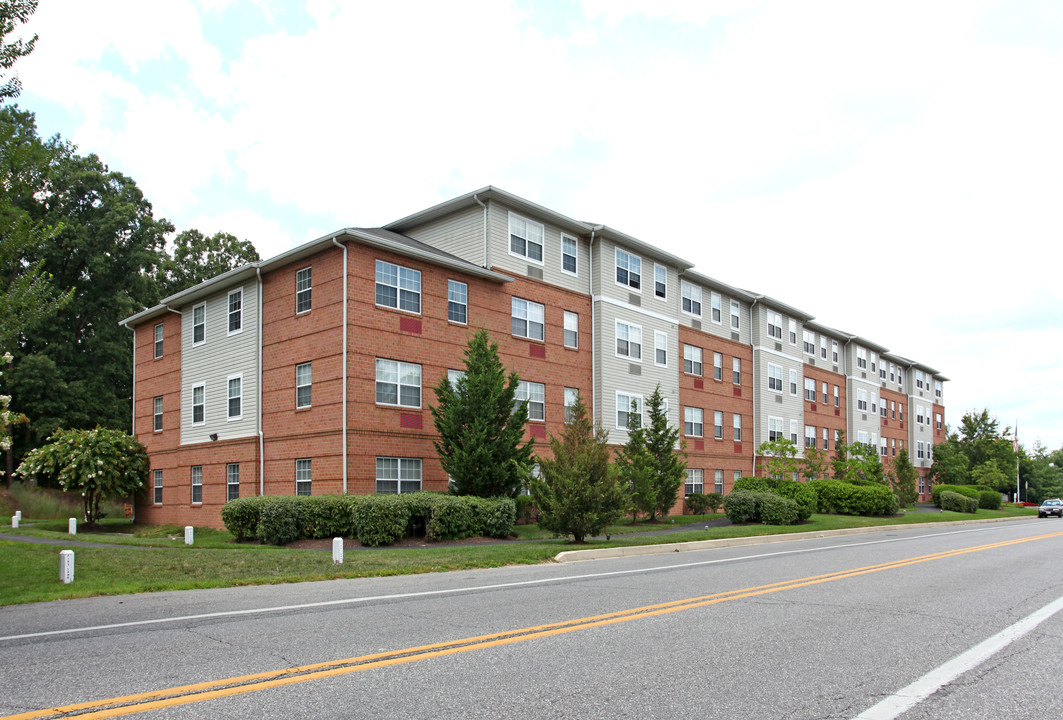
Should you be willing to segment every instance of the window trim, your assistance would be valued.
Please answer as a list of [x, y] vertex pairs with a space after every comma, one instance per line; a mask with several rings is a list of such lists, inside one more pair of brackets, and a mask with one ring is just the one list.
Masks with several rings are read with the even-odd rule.
[[[654, 262], [654, 288], [653, 294], [656, 299], [667, 302], [668, 297], [668, 270], [667, 266]], [[658, 285], [657, 275], [658, 269], [664, 270], [663, 294], [659, 294], [657, 290], [657, 283]]]
[[[704, 492], [704, 469], [700, 468], [687, 468], [684, 477], [684, 487], [685, 497], [689, 497], [690, 494], [698, 494]], [[693, 476], [691, 473], [697, 473]], [[696, 476], [697, 480], [694, 479]]]
[[[668, 336], [666, 332], [654, 330], [654, 365], [657, 367], [668, 368]], [[664, 363], [658, 361], [658, 351], [662, 349], [658, 344], [658, 341], [663, 339]]]
[[[514, 400], [515, 405], [526, 401], [528, 405], [528, 422], [545, 422], [546, 397], [545, 384], [543, 383], [521, 379], [515, 389]], [[534, 417], [532, 411], [532, 407], [541, 405], [542, 417]], [[541, 401], [537, 400], [533, 400], [533, 390], [537, 389], [541, 391]]]
[[[206, 424], [206, 414], [205, 410], [206, 400], [206, 384], [202, 382], [191, 385], [192, 395], [191, 409], [192, 411], [192, 426], [202, 426]], [[197, 388], [202, 391], [202, 397], [199, 406], [201, 409], [201, 414], [202, 418], [198, 421], [195, 420], [195, 410], [197, 406], [195, 398]]]
[[[630, 362], [642, 363], [642, 355], [643, 337], [642, 326], [624, 320], [616, 319], [614, 327], [614, 348], [615, 356], [619, 358], [624, 358]], [[620, 352], [619, 343], [621, 342], [620, 331], [621, 324], [628, 329], [628, 339], [624, 340], [628, 345], [628, 353], [624, 354]], [[632, 328], [638, 331], [638, 342], [634, 344], [630, 337]], [[638, 345], [638, 356], [633, 358], [630, 353], [632, 344]]]
[[[227, 398], [226, 411], [226, 417], [227, 421], [238, 421], [243, 419], [243, 382], [242, 384], [243, 377], [242, 373], [227, 376], [226, 381]], [[232, 394], [232, 380], [239, 380], [239, 394], [234, 398]], [[238, 399], [240, 411], [236, 416], [232, 415], [232, 399]]]
[[[303, 409], [312, 407], [312, 361], [310, 362], [300, 363], [295, 365], [295, 380], [296, 400], [295, 405], [296, 409]], [[300, 368], [306, 368], [307, 375], [306, 382], [300, 382]], [[305, 388], [307, 391], [307, 402], [301, 402], [300, 391]]]
[[688, 406], [684, 406], [684, 435], [687, 437], [693, 437], [700, 438], [704, 437], [704, 412], [703, 408]]
[[[579, 249], [579, 242], [577, 238], [562, 232], [560, 236], [561, 266], [561, 273], [575, 277], [579, 277], [578, 269], [579, 263], [578, 259]], [[565, 252], [565, 244], [566, 240], [571, 241], [575, 246], [574, 254]], [[572, 257], [575, 270], [569, 270], [565, 268], [565, 257]]]
[[153, 336], [153, 358], [158, 359], [162, 358], [164, 353], [164, 323], [161, 322], [154, 325]]
[[153, 479], [153, 505], [163, 505], [163, 469], [154, 469], [152, 477]]
[[[702, 288], [682, 278], [680, 279], [681, 291], [681, 298], [680, 309], [682, 313], [700, 319], [702, 318]], [[695, 303], [697, 307], [697, 313], [694, 312]], [[690, 310], [686, 308], [688, 302], [690, 306]], [[695, 301], [694, 295], [698, 296]]]
[[730, 302], [730, 315], [731, 319], [730, 324], [731, 329], [737, 331], [741, 331], [741, 303], [737, 300], [732, 299]]
[[[226, 463], [226, 497], [227, 501], [235, 499], [239, 497], [240, 478], [239, 467], [240, 463]], [[234, 473], [232, 471], [235, 467], [235, 482], [233, 482]], [[234, 496], [232, 489], [234, 485], [236, 489]]]
[[153, 397], [153, 432], [163, 432], [163, 395]]
[[[295, 461], [295, 496], [312, 496], [312, 458], [297, 458]], [[300, 492], [300, 485], [306, 485], [306, 492]], [[304, 479], [299, 479], [302, 472]], [[301, 466], [301, 462], [306, 464]]]
[[[449, 322], [461, 325], [468, 325], [468, 285], [464, 282], [448, 278], [447, 301], [447, 318]], [[460, 307], [464, 317], [463, 321], [452, 318], [452, 306]], [[460, 290], [464, 299], [460, 301], [453, 299], [452, 296], [456, 290], [456, 286], [460, 286]]]
[[[207, 304], [204, 302], [193, 306], [192, 313], [192, 347], [198, 347], [204, 345], [206, 341], [206, 332]], [[196, 323], [196, 311], [202, 311], [202, 322]], [[197, 328], [200, 328], [202, 332], [202, 340], [195, 340]]]
[[[231, 291], [227, 294], [227, 336], [232, 336], [242, 333], [243, 329], [243, 288], [239, 288]], [[233, 296], [239, 296], [239, 307], [233, 311]], [[239, 326], [233, 330], [233, 316], [236, 315]]]
[[[304, 314], [312, 310], [312, 265], [297, 270], [295, 274], [295, 307], [296, 315]], [[305, 294], [306, 299], [306, 309], [300, 310], [301, 296]], [[300, 284], [304, 280], [299, 276], [304, 273], [307, 273], [305, 280], [306, 282], [306, 287], [300, 288]]]
[[[410, 363], [389, 358], [376, 357], [374, 365], [374, 398], [376, 406], [418, 409], [422, 409], [424, 400], [423, 395], [423, 386], [424, 378], [422, 365], [418, 363]], [[378, 386], [382, 382], [378, 379], [379, 367], [380, 362], [395, 363], [396, 383], [384, 382], [389, 385], [394, 383], [397, 403], [387, 403], [379, 401]], [[418, 392], [418, 405], [402, 404], [402, 387], [415, 387], [401, 382], [402, 372], [400, 367], [404, 365], [412, 366], [418, 369], [419, 382], [417, 386]]]
[[[617, 286], [626, 288], [629, 291], [641, 294], [642, 290], [642, 257], [633, 253], [627, 251], [618, 246], [614, 246], [614, 271], [613, 275], [614, 282]], [[623, 269], [628, 278], [627, 282], [621, 282], [617, 276], [620, 269]], [[638, 267], [638, 271], [633, 273], [631, 267], [631, 259], [637, 261]], [[621, 253], [627, 258], [627, 267], [621, 267]], [[632, 274], [638, 275], [637, 286], [631, 284]]]
[[[379, 258], [375, 258], [374, 269], [374, 306], [414, 315], [421, 315], [423, 307], [423, 291], [422, 274], [420, 270], [390, 262]], [[380, 297], [378, 286], [395, 289], [395, 306], [379, 302]], [[417, 290], [413, 291], [402, 287], [402, 270], [416, 274]], [[395, 267], [395, 286], [380, 280], [381, 265]], [[417, 309], [413, 310], [402, 307], [403, 293], [416, 294], [417, 300]]]
[[[544, 267], [545, 255], [545, 243], [546, 233], [544, 224], [529, 219], [511, 211], [508, 213], [507, 236], [507, 250], [510, 255]], [[524, 241], [526, 252], [529, 244], [537, 244], [539, 248], [541, 257], [537, 260], [526, 253], [522, 254], [513, 250], [513, 236], [515, 235]], [[528, 225], [537, 226], [540, 231], [540, 239], [537, 243], [529, 239], [527, 229]], [[515, 218], [522, 221], [526, 224], [524, 237], [513, 232], [513, 222]]]
[[[402, 478], [404, 464], [417, 462], [418, 477], [417, 480], [418, 486], [416, 490], [406, 490], [406, 493], [419, 491], [423, 489], [423, 462], [422, 458], [395, 456], [376, 456], [375, 461], [375, 494], [395, 494], [399, 495], [403, 494], [402, 486], [403, 482], [413, 482], [413, 480]], [[397, 474], [394, 480], [396, 487], [395, 493], [382, 493], [379, 488], [380, 478], [380, 460], [393, 460], [397, 461], [395, 469]], [[392, 481], [389, 477], [384, 481]]]
[[632, 400], [637, 400], [638, 407], [639, 423], [640, 428], [644, 426], [644, 414], [645, 410], [644, 399], [641, 394], [615, 391], [615, 414], [614, 418], [616, 425], [616, 429], [626, 432], [628, 431], [627, 424], [620, 425], [620, 397], [627, 397], [629, 401], [626, 406], [625, 413], [630, 414], [630, 406]]
[[[202, 465], [194, 465], [190, 467], [191, 495], [190, 493], [191, 504], [198, 505], [202, 505], [202, 492], [203, 488], [202, 483]], [[196, 498], [198, 488], [199, 499]]]
[[[579, 314], [575, 312], [563, 310], [563, 347], [571, 349], [579, 349]], [[574, 337], [574, 341], [571, 345], [569, 342], [569, 333], [573, 333]], [[570, 318], [573, 319], [574, 327], [570, 328]]]
[[[684, 343], [683, 348], [683, 373], [698, 377], [703, 377], [703, 348]], [[697, 351], [699, 359], [695, 361], [691, 358], [688, 358], [688, 349]], [[687, 370], [687, 363], [690, 362], [690, 370]]]
[[[511, 296], [511, 334], [515, 337], [519, 337], [538, 342], [545, 342], [545, 305], [537, 302], [516, 296]], [[513, 326], [515, 320], [523, 321], [526, 326], [526, 331], [528, 334], [519, 334]], [[535, 321], [529, 318], [529, 312], [533, 307], [539, 309], [542, 320], [541, 322]], [[521, 317], [516, 314], [517, 310], [516, 305], [519, 301], [526, 304], [525, 315]], [[530, 334], [533, 326], [533, 323], [539, 325], [541, 329], [541, 336], [537, 337]]]

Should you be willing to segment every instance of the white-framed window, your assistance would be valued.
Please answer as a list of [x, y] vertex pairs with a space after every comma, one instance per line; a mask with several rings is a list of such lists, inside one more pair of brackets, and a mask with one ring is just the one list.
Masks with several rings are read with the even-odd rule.
[[722, 298], [720, 294], [716, 292], [710, 292], [711, 321], [718, 324], [722, 323]]
[[789, 420], [790, 434], [790, 439], [792, 443], [796, 446], [798, 442], [798, 421], [793, 419]]
[[713, 355], [713, 364], [714, 372], [713, 374], [714, 380], [722, 381], [722, 353], [714, 352]]
[[229, 376], [227, 379], [227, 420], [238, 420], [242, 419], [242, 373], [241, 375]]
[[877, 395], [874, 393], [870, 393], [870, 412], [873, 414], [877, 414], [878, 410], [877, 409]]
[[805, 425], [805, 448], [815, 448], [817, 445], [816, 426]]
[[528, 401], [528, 418], [532, 421], [545, 421], [545, 384], [521, 380], [516, 388], [514, 398], [514, 410], [523, 402]]
[[193, 345], [196, 346], [202, 345], [205, 341], [206, 304], [202, 303], [193, 307], [193, 319], [192, 323], [193, 333]]
[[889, 363], [889, 378], [890, 382], [894, 382], [896, 379], [896, 367], [894, 363]]
[[301, 269], [296, 272], [296, 284], [295, 288], [296, 306], [296, 314], [307, 312], [312, 309], [312, 267], [307, 267]]
[[782, 339], [782, 318], [780, 313], [773, 311], [766, 311], [767, 332], [768, 336], [780, 340]]
[[838, 385], [833, 385], [834, 407], [840, 407], [840, 389]]
[[942, 427], [942, 415], [939, 413], [935, 413], [935, 428], [941, 431]]
[[701, 288], [685, 280], [681, 280], [681, 292], [682, 308], [683, 312], [700, 318], [702, 313], [701, 307], [702, 299]]
[[880, 439], [880, 456], [884, 457], [888, 456], [888, 440], [884, 435]]
[[684, 408], [684, 432], [686, 436], [693, 437], [703, 437], [703, 409], [688, 406]]
[[741, 385], [741, 359], [737, 357], [734, 357], [732, 363], [732, 376], [733, 384], [737, 385]]
[[191, 502], [194, 504], [202, 504], [202, 465], [191, 466]]
[[898, 418], [900, 422], [904, 422], [904, 403], [898, 403], [898, 412], [899, 416]]
[[239, 463], [228, 463], [226, 467], [226, 478], [227, 502], [238, 498], [240, 493], [240, 467]]
[[926, 491], [926, 477], [920, 474], [919, 479], [919, 493], [923, 495]]
[[714, 439], [723, 440], [723, 419], [724, 413], [721, 411], [714, 411]]
[[824, 427], [822, 430], [822, 449], [825, 451], [829, 450], [829, 445], [828, 428]]
[[887, 377], [887, 370], [886, 363], [882, 362], [879, 366], [879, 370], [880, 378], [884, 381]]
[[789, 391], [791, 396], [798, 396], [798, 384], [797, 380], [798, 376], [798, 373], [796, 369], [789, 369]]
[[803, 349], [806, 354], [814, 357], [816, 349], [815, 342], [815, 335], [813, 332], [806, 330], [802, 330], [803, 342]]
[[376, 358], [376, 392], [375, 399], [377, 404], [416, 408], [421, 408], [421, 365], [419, 364]]
[[159, 432], [163, 430], [163, 396], [155, 396], [153, 399], [153, 432]]
[[866, 412], [868, 408], [867, 391], [864, 389], [857, 389], [857, 404], [858, 410]]
[[466, 283], [450, 279], [448, 282], [448, 321], [462, 324], [467, 324], [468, 316], [468, 288]]
[[821, 335], [820, 338], [820, 348], [821, 358], [825, 361], [828, 357], [828, 351], [827, 338]]
[[642, 396], [633, 394], [616, 392], [616, 429], [627, 431], [629, 418], [631, 417], [636, 427], [642, 427], [642, 413], [643, 407]]
[[243, 292], [241, 288], [228, 293], [228, 335], [236, 334], [242, 331]]
[[162, 504], [163, 500], [163, 472], [161, 469], [153, 470], [153, 503], [157, 505]]
[[770, 363], [768, 365], [768, 388], [770, 391], [783, 392], [783, 370], [782, 366]]
[[902, 372], [898, 372], [897, 382], [899, 387], [903, 387], [904, 383], [904, 373]]
[[629, 288], [640, 291], [641, 287], [641, 257], [629, 253], [619, 248], [615, 248], [616, 276], [616, 283]]
[[164, 323], [159, 323], [154, 326], [154, 358], [157, 359], [163, 357], [164, 331]]
[[915, 373], [916, 381], [916, 387], [919, 389], [923, 389], [924, 385], [924, 376], [922, 371], [917, 369]]
[[769, 441], [778, 441], [784, 439], [783, 430], [783, 419], [780, 417], [775, 417], [769, 416], [768, 421], [768, 429]]
[[884, 398], [879, 405], [881, 417], [886, 418], [888, 417], [888, 407]]
[[924, 425], [924, 416], [925, 408], [921, 405], [917, 405], [917, 424]]
[[741, 325], [740, 320], [741, 307], [739, 302], [736, 300], [730, 300], [730, 314], [731, 320], [730, 322], [732, 330], [740, 330]]
[[867, 350], [861, 346], [856, 348], [857, 363], [857, 367], [863, 369], [867, 369]]
[[714, 484], [715, 492], [722, 495], [723, 493], [723, 475], [724, 471], [720, 469], [714, 470], [714, 476], [715, 480]]
[[565, 422], [568, 423], [573, 421], [575, 417], [574, 412], [579, 392], [577, 388], [564, 387], [564, 394]]
[[202, 425], [205, 421], [205, 384], [201, 383], [192, 386], [192, 419], [193, 425]]
[[702, 350], [700, 347], [684, 344], [684, 373], [701, 376], [703, 370], [702, 357]]
[[869, 439], [869, 432], [861, 430], [857, 432], [857, 442], [863, 445], [868, 445]]
[[941, 398], [942, 396], [943, 388], [942, 381], [938, 380], [934, 380], [934, 393], [936, 398]]
[[564, 311], [563, 321], [564, 331], [564, 346], [570, 348], [578, 348], [579, 343], [578, 340], [578, 314], [570, 311]]
[[465, 370], [449, 369], [447, 370], [448, 381], [455, 392], [458, 392], [458, 382], [467, 375]]
[[378, 259], [376, 263], [375, 276], [375, 305], [392, 308], [416, 314], [421, 314], [421, 271], [405, 267]]
[[892, 419], [896, 419], [897, 416], [896, 405], [895, 401], [890, 401], [890, 411]]
[[641, 357], [642, 331], [640, 326], [617, 320], [615, 324], [616, 330], [616, 356], [624, 357], [634, 361], [641, 361]]
[[839, 346], [837, 340], [832, 340], [832, 364], [838, 364], [839, 360]]
[[822, 401], [824, 405], [827, 405], [829, 401], [828, 383], [824, 381], [821, 386], [822, 388]]
[[924, 459], [925, 455], [924, 446], [924, 441], [917, 441], [917, 459]]
[[738, 442], [742, 440], [742, 416], [738, 413], [733, 413], [733, 437], [734, 441]]
[[667, 334], [661, 331], [654, 331], [654, 346], [655, 350], [654, 357], [654, 364], [661, 367], [667, 367], [667, 347], [668, 343]]
[[810, 402], [816, 402], [816, 382], [814, 378], [804, 377], [804, 383], [805, 399]]
[[528, 220], [518, 215], [509, 213], [510, 254], [521, 257], [539, 264], [543, 264], [543, 248], [544, 228], [542, 224]]
[[666, 266], [661, 265], [654, 263], [654, 292], [656, 298], [667, 299], [667, 270]]
[[545, 337], [544, 333], [545, 317], [545, 306], [541, 304], [519, 298], [514, 296], [511, 303], [512, 331], [513, 336], [523, 337], [535, 340], [543, 341]]
[[704, 470], [695, 468], [687, 468], [685, 480], [685, 493], [688, 497], [691, 494], [699, 494], [703, 492], [703, 476]]
[[563, 234], [561, 236], [561, 243], [562, 271], [574, 275], [578, 275], [577, 261], [578, 253], [578, 243], [576, 239]]
[[376, 457], [376, 492], [380, 494], [400, 494], [420, 491], [422, 487], [422, 460], [418, 458], [390, 457]]
[[295, 459], [295, 484], [297, 496], [311, 496], [312, 472], [312, 459], [309, 458]]
[[792, 319], [788, 319], [789, 335], [789, 344], [796, 346], [797, 344], [797, 324], [796, 320], [791, 318]]
[[296, 396], [296, 408], [306, 408], [311, 406], [312, 402], [312, 363], [309, 362], [296, 365], [295, 372]]

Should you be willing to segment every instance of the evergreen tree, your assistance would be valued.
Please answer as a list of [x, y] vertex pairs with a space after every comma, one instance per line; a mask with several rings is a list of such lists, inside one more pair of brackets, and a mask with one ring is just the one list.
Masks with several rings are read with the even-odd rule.
[[655, 504], [650, 513], [650, 520], [667, 515], [676, 502], [680, 488], [684, 486], [686, 466], [686, 454], [679, 442], [680, 433], [678, 428], [668, 424], [664, 400], [658, 385], [647, 402], [649, 420], [645, 434], [646, 447], [651, 457], [653, 470], [652, 481]]
[[452, 494], [485, 497], [507, 496], [516, 497], [524, 489], [530, 474], [533, 439], [522, 444], [525, 424], [528, 417], [527, 402], [515, 402], [515, 394], [520, 381], [516, 372], [508, 375], [499, 357], [497, 343], [491, 342], [488, 332], [481, 328], [470, 338], [465, 354], [465, 373], [453, 386], [445, 376], [434, 389], [438, 405], [430, 407], [435, 427], [441, 437], [434, 444], [444, 470], [450, 475]]
[[905, 507], [915, 502], [918, 497], [916, 486], [917, 474], [910, 460], [907, 448], [901, 448], [893, 464], [894, 473], [893, 482], [893, 488], [898, 500], [900, 507]]
[[600, 533], [623, 514], [628, 501], [626, 492], [618, 481], [616, 467], [610, 460], [607, 431], [599, 424], [593, 423], [581, 398], [577, 397], [576, 403], [572, 408], [572, 418], [565, 426], [560, 438], [551, 435], [550, 445], [553, 458], [540, 460], [543, 478], [530, 481], [533, 502], [539, 513], [539, 525], [560, 535], [572, 535], [576, 543], [583, 543], [586, 537]]
[[658, 504], [656, 495], [654, 459], [646, 443], [646, 431], [641, 424], [637, 400], [633, 401], [628, 416], [628, 442], [618, 452], [616, 460], [621, 486], [628, 492], [630, 505], [629, 509], [634, 523], [640, 513], [652, 517]]

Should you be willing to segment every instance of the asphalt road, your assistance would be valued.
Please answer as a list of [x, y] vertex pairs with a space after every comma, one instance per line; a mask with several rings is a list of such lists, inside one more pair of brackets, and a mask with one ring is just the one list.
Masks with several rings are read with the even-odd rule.
[[[442, 574], [88, 599], [0, 608], [0, 715], [11, 716], [64, 705], [87, 703], [79, 717], [103, 717], [96, 708], [126, 705], [108, 718], [135, 711], [143, 718], [361, 718], [496, 718], [501, 717], [626, 718], [1063, 718], [1056, 677], [1062, 659], [1063, 617], [1051, 604], [1063, 597], [1058, 558], [1063, 554], [1063, 522], [1045, 519], [969, 526], [890, 528], [875, 533], [655, 556]], [[978, 652], [979, 645], [995, 637], [997, 647]]]

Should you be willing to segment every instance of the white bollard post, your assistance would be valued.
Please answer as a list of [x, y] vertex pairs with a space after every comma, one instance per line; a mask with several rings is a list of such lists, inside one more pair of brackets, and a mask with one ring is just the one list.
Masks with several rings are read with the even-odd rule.
[[77, 534], [77, 518], [69, 518], [68, 523], [68, 534], [75, 535]]
[[19, 510], [15, 512], [15, 516], [20, 522], [22, 517], [21, 510]]
[[19, 527], [20, 515], [18, 512], [12, 516], [11, 521], [11, 528], [16, 529]]
[[59, 579], [62, 584], [68, 584], [73, 582], [74, 578], [74, 552], [71, 550], [64, 550], [60, 552]]
[[184, 529], [184, 541], [186, 545], [192, 545], [193, 543], [194, 531], [193, 526], [186, 526]]
[[334, 538], [333, 541], [332, 555], [334, 564], [344, 564], [343, 555], [344, 551], [342, 538]]

